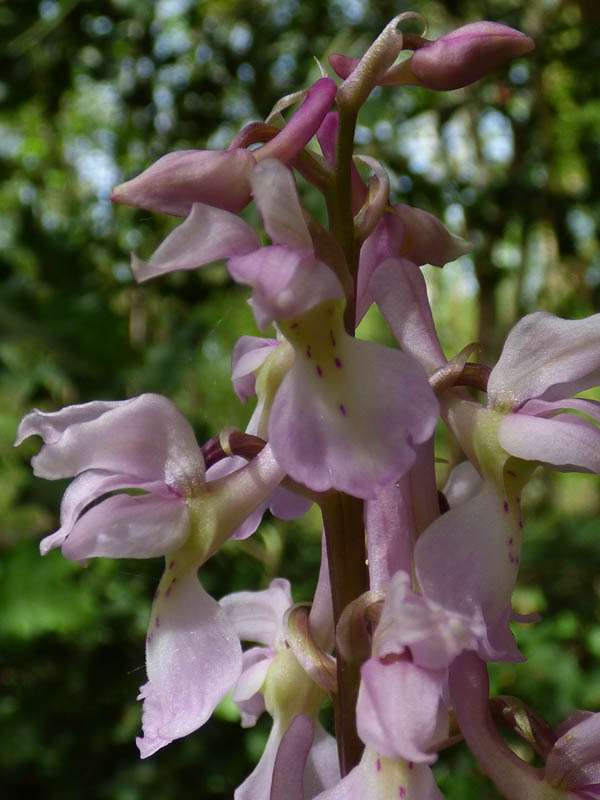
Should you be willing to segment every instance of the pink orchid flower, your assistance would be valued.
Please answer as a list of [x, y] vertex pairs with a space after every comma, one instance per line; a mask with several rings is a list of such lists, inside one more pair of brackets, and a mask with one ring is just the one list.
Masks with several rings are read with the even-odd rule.
[[223, 609], [204, 591], [197, 579], [198, 568], [227, 540], [249, 514], [281, 480], [284, 474], [267, 447], [246, 466], [226, 477], [206, 484], [204, 461], [190, 425], [170, 401], [158, 395], [147, 394], [126, 401], [85, 403], [49, 413], [33, 410], [19, 425], [17, 444], [32, 435], [40, 435], [45, 443], [32, 461], [35, 475], [50, 479], [76, 476], [62, 497], [60, 529], [41, 542], [42, 554], [60, 546], [65, 557], [79, 562], [94, 557], [129, 558], [165, 557], [166, 568], [154, 597], [146, 643], [147, 682], [140, 690], [143, 705], [143, 737], [137, 740], [143, 758], [175, 739], [190, 733], [205, 723], [217, 704], [236, 683], [242, 667], [241, 645]]

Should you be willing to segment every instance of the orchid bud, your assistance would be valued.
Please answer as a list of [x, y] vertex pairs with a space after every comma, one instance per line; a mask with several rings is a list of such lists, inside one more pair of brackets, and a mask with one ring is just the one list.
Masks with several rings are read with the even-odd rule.
[[534, 49], [534, 42], [526, 35], [510, 27], [489, 21], [481, 21], [463, 26], [433, 42], [418, 49], [406, 64], [419, 85], [432, 89], [444, 91], [460, 88], [470, 84], [490, 73], [507, 60], [524, 55]]

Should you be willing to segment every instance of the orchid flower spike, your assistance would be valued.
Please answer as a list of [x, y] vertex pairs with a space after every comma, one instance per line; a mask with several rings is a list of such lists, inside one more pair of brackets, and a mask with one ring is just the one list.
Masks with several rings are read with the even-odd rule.
[[146, 643], [147, 683], [140, 689], [143, 705], [143, 737], [137, 740], [143, 758], [172, 741], [193, 731], [204, 723], [225, 694], [232, 689], [241, 672], [242, 660], [240, 642], [224, 611], [203, 589], [197, 579], [197, 569], [230, 537], [248, 515], [279, 483], [284, 475], [267, 445], [251, 463], [228, 476], [206, 484], [204, 461], [190, 424], [170, 401], [158, 395], [148, 394], [124, 401], [110, 402], [100, 401], [67, 407], [56, 412], [33, 411], [23, 419], [18, 429], [17, 444], [32, 435], [40, 435], [45, 443], [32, 461], [35, 474], [48, 480], [76, 476], [66, 491], [61, 506], [61, 528], [41, 542], [42, 554], [60, 546], [65, 557], [79, 562], [94, 557], [129, 558], [165, 557], [166, 568], [154, 597]]

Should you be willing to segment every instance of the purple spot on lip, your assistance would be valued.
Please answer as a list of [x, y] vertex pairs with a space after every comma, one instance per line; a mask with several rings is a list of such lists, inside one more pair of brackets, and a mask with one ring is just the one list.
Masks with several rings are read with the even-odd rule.
[[523, 527], [523, 520], [521, 519], [519, 519], [519, 528], [522, 529]]
[[175, 565], [175, 561], [173, 559], [169, 564], [169, 569], [172, 569], [174, 566]]
[[507, 501], [504, 501], [504, 505], [503, 503], [505, 513], [508, 513], [509, 509], [509, 506]]
[[330, 334], [330, 339], [332, 346], [336, 347], [336, 340], [332, 329], [331, 328], [329, 332]]
[[316, 367], [316, 371], [319, 377], [322, 377], [323, 373], [323, 371], [320, 365], [317, 365]]
[[340, 404], [339, 407], [340, 411], [344, 417], [345, 415], [346, 417], [347, 412], [345, 407], [344, 404]]
[[403, 786], [399, 786], [399, 796], [400, 798], [404, 798], [406, 795], [406, 791], [404, 787]]
[[155, 622], [155, 627], [158, 629], [160, 626], [160, 619], [157, 615]]
[[508, 541], [508, 544], [511, 545], [513, 544], [513, 537], [510, 537]]
[[306, 354], [307, 358], [311, 358], [312, 357], [311, 346], [309, 345], [307, 345], [306, 350]]
[[291, 330], [292, 329], [297, 329], [299, 327], [299, 323], [297, 322], [295, 322], [290, 325]]
[[507, 474], [513, 477], [517, 477], [516, 473], [515, 472], [511, 470], [507, 470]]
[[412, 770], [414, 767], [414, 763], [411, 761], [410, 760], [408, 765], [410, 770]]
[[381, 770], [381, 762], [379, 758], [378, 758], [376, 762], [376, 766], [378, 772], [379, 771]]
[[336, 367], [340, 368], [342, 367], [342, 363], [340, 359], [336, 357], [334, 361]]

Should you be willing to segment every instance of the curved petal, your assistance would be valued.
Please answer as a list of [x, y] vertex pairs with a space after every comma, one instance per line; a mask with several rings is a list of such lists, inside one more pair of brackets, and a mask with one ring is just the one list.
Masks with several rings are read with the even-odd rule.
[[447, 482], [444, 487], [443, 492], [451, 508], [462, 505], [473, 497], [482, 487], [482, 477], [469, 460], [461, 462], [452, 469]]
[[187, 216], [195, 202], [206, 203], [233, 212], [239, 212], [250, 200], [250, 190], [248, 176], [256, 162], [250, 151], [240, 148], [226, 151], [183, 150], [170, 153], [162, 157], [138, 176], [116, 187], [111, 196], [111, 201], [177, 216]]
[[410, 357], [398, 351], [370, 342], [361, 341], [346, 335], [339, 316], [341, 311], [332, 304], [325, 304], [281, 329], [297, 351], [294, 363], [284, 378], [274, 399], [269, 419], [269, 441], [282, 468], [294, 479], [318, 492], [333, 488], [370, 500], [379, 489], [398, 479], [415, 461], [414, 445], [431, 437], [437, 420], [438, 404], [421, 367]]
[[274, 658], [274, 651], [268, 647], [253, 647], [248, 650], [244, 651], [242, 657], [242, 673], [236, 685], [231, 698], [237, 703], [249, 700], [259, 693], [264, 683], [265, 678], [269, 668]]
[[275, 339], [250, 336], [242, 336], [236, 342], [233, 348], [231, 377], [234, 390], [241, 402], [245, 403], [248, 398], [255, 395], [255, 372], [264, 362], [273, 349], [280, 343]]
[[364, 242], [360, 251], [356, 293], [356, 322], [359, 323], [369, 309], [374, 299], [371, 285], [371, 278], [377, 267], [385, 261], [389, 260], [391, 255], [400, 252], [405, 235], [405, 226], [399, 215], [385, 214]]
[[509, 333], [500, 357], [489, 377], [488, 386], [488, 399], [494, 405], [513, 408], [518, 408], [527, 400], [535, 397], [551, 401], [568, 397], [600, 383], [600, 314], [577, 320], [566, 320], [541, 311], [526, 316], [517, 323]]
[[517, 413], [505, 415], [498, 429], [498, 440], [502, 447], [510, 454], [529, 461], [537, 461], [554, 466], [564, 471], [578, 471], [600, 473], [600, 429], [593, 424], [579, 417], [564, 414], [548, 419]]
[[228, 211], [200, 203], [195, 203], [188, 217], [166, 237], [149, 260], [145, 261], [132, 254], [131, 269], [137, 281], [142, 282], [154, 277], [175, 271], [193, 269], [238, 254], [249, 253], [260, 247], [260, 242], [254, 230], [238, 216]]
[[260, 591], [241, 591], [227, 595], [221, 599], [220, 604], [226, 613], [240, 639], [260, 643], [270, 647], [274, 646], [282, 624], [282, 619], [285, 612], [293, 603], [289, 581], [280, 577], [271, 581], [268, 589]]
[[86, 507], [103, 495], [118, 489], [132, 488], [139, 489], [155, 494], [173, 498], [166, 486], [160, 482], [144, 482], [132, 476], [115, 474], [102, 470], [87, 470], [72, 481], [67, 488], [62, 498], [60, 516], [61, 526], [57, 531], [43, 539], [40, 544], [40, 553], [45, 556], [50, 550], [61, 546]]
[[82, 561], [94, 557], [131, 558], [143, 558], [158, 557], [177, 550], [185, 543], [190, 531], [190, 523], [186, 505], [180, 498], [174, 497], [170, 499], [152, 495], [134, 496], [120, 494], [106, 499], [83, 514], [72, 527], [62, 546], [63, 556], [74, 561]]
[[390, 253], [390, 256], [398, 255], [407, 259], [418, 266], [426, 264], [442, 267], [447, 263], [453, 261], [472, 250], [472, 245], [465, 240], [449, 232], [438, 218], [421, 209], [405, 204], [395, 204], [391, 216], [395, 215], [402, 220], [404, 232], [400, 253]]
[[319, 793], [335, 784], [340, 778], [337, 745], [336, 740], [323, 727], [317, 719], [314, 723], [315, 727], [314, 741], [308, 755], [303, 777], [304, 793], [305, 797], [313, 798]]
[[520, 414], [544, 417], [554, 417], [560, 413], [567, 412], [572, 410], [580, 412], [588, 416], [594, 420], [600, 423], [600, 402], [592, 400], [580, 398], [569, 398], [556, 401], [549, 401], [536, 399], [528, 400], [524, 405], [519, 408], [518, 413]]
[[374, 272], [370, 281], [370, 289], [378, 306], [403, 350], [418, 360], [429, 375], [447, 362], [438, 339], [427, 294], [426, 284], [421, 272], [411, 261], [402, 258], [385, 260]]
[[231, 258], [228, 263], [228, 270], [235, 281], [251, 286], [253, 291], [251, 305], [259, 329], [263, 330], [274, 321], [285, 320], [305, 312], [326, 301], [343, 297], [343, 289], [338, 279], [328, 266], [315, 258], [312, 250], [274, 245], [260, 248], [257, 252]]
[[145, 394], [133, 399], [110, 403], [97, 402], [64, 408], [60, 411], [47, 413], [34, 410], [24, 418], [19, 429], [21, 440], [33, 434], [42, 435], [46, 443], [32, 460], [35, 475], [51, 479], [69, 477], [90, 469], [101, 469], [135, 477], [140, 481], [160, 480], [179, 492], [202, 483], [204, 479], [204, 461], [191, 426], [175, 405], [166, 398], [156, 394]]
[[479, 608], [470, 617], [445, 608], [434, 601], [412, 591], [410, 572], [400, 571], [394, 575], [389, 586], [373, 642], [373, 654], [380, 658], [401, 654], [408, 647], [415, 665], [431, 670], [445, 670], [463, 649], [476, 649], [479, 641], [485, 638], [486, 632], [485, 625]]
[[197, 579], [196, 570], [171, 561], [163, 576], [153, 605], [146, 648], [146, 665], [148, 681], [140, 690], [140, 698], [144, 700], [142, 719], [143, 725], [143, 737], [136, 739], [142, 758], [148, 757], [174, 739], [187, 735], [205, 723], [221, 700], [233, 687], [240, 676], [242, 659], [240, 643], [225, 613], [218, 603], [204, 591]]
[[[304, 800], [305, 796], [303, 776], [307, 758], [313, 743], [314, 735], [314, 724], [307, 716], [300, 714], [295, 716], [282, 738], [278, 748], [274, 764], [271, 789], [268, 800]], [[309, 793], [309, 797], [314, 795]]]
[[314, 800], [386, 800], [393, 798], [411, 800], [444, 800], [443, 796], [436, 784], [430, 768], [425, 764], [418, 764], [401, 760], [390, 760], [366, 748], [358, 765], [351, 770], [342, 780], [330, 789], [316, 796]]
[[368, 748], [392, 759], [404, 759], [418, 763], [432, 763], [437, 760], [436, 744], [448, 736], [448, 714], [442, 702], [441, 690], [445, 672], [441, 670], [429, 670], [418, 667], [409, 660], [400, 660], [384, 664], [379, 659], [371, 658], [362, 665], [361, 672], [362, 680], [357, 703], [357, 732]]
[[313, 244], [308, 228], [304, 220], [300, 201], [293, 173], [279, 161], [271, 158], [263, 161], [252, 171], [251, 182], [254, 198], [263, 220], [265, 231], [275, 245], [286, 245], [293, 248], [312, 248]]
[[[452, 509], [433, 522], [416, 543], [414, 556], [417, 579], [423, 595], [448, 610], [471, 618], [481, 610], [489, 631], [495, 628], [500, 619], [505, 618], [508, 627], [507, 611], [518, 571], [522, 534], [518, 504], [509, 504], [491, 482], [485, 481], [480, 491], [464, 504]], [[480, 652], [490, 658], [492, 648], [486, 637], [480, 644]]]
[[326, 77], [318, 80], [311, 86], [303, 103], [290, 119], [280, 133], [253, 153], [257, 159], [275, 158], [282, 162], [287, 163], [296, 156], [313, 137], [317, 131], [335, 98], [337, 90], [337, 84], [330, 78]]

